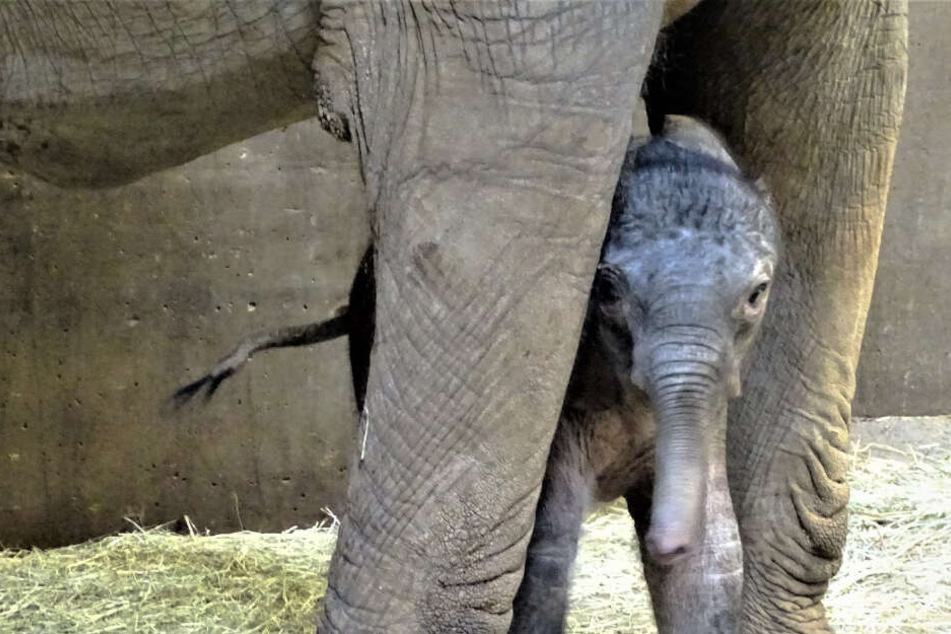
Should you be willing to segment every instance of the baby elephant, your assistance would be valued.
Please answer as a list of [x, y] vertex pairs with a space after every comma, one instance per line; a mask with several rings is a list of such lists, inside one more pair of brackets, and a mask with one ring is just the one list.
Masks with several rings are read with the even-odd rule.
[[743, 176], [717, 136], [698, 121], [669, 116], [662, 134], [645, 144], [629, 146], [615, 194], [610, 223], [578, 353], [549, 458], [528, 553], [525, 574], [515, 602], [511, 633], [563, 632], [570, 572], [585, 511], [590, 500], [609, 501], [625, 495], [635, 524], [660, 632], [734, 632], [742, 580], [742, 552], [725, 473], [726, 401], [740, 394], [740, 367], [762, 320], [778, 255], [778, 232], [767, 195]]
[[[766, 194], [743, 176], [718, 137], [701, 123], [682, 117], [668, 117], [663, 133], [645, 143], [632, 142], [625, 157], [579, 349], [545, 473], [523, 579], [513, 607], [512, 633], [563, 633], [570, 575], [585, 510], [592, 501], [609, 501], [625, 495], [635, 523], [660, 633], [734, 632], [742, 579], [742, 554], [726, 477], [725, 452], [727, 400], [740, 394], [740, 368], [764, 314], [778, 252], [778, 232]], [[181, 401], [206, 388], [210, 393], [258, 349], [314, 343], [350, 332], [352, 364], [365, 378], [369, 349], [365, 342], [358, 348], [367, 359], [354, 359], [354, 332], [373, 333], [348, 313], [322, 324], [285, 329], [251, 338], [207, 375], [176, 393]], [[355, 381], [358, 402], [362, 402], [365, 380]]]

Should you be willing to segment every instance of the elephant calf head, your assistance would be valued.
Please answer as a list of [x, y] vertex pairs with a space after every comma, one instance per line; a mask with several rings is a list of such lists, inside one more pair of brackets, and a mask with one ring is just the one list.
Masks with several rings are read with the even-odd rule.
[[612, 217], [591, 302], [594, 333], [618, 376], [625, 376], [648, 397], [656, 426], [654, 485], [646, 549], [657, 563], [670, 562], [689, 551], [697, 542], [703, 520], [711, 447], [725, 436], [727, 399], [740, 395], [740, 366], [763, 317], [778, 256], [778, 231], [768, 198], [760, 187], [745, 178], [718, 137], [700, 122], [681, 117], [669, 117], [662, 135], [628, 151], [615, 194]]

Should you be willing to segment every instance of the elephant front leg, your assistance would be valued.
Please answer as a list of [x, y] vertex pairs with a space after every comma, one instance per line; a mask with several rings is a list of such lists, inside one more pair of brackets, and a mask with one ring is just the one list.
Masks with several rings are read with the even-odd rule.
[[361, 2], [322, 2], [322, 46], [316, 60], [323, 123], [358, 144], [368, 197], [374, 204], [376, 318], [363, 425], [349, 474], [348, 504], [331, 567], [319, 630], [325, 634], [456, 632], [499, 634], [509, 629], [547, 459], [575, 352], [637, 95], [661, 15], [659, 3]]
[[705, 520], [701, 542], [696, 550], [666, 566], [653, 562], [647, 552], [645, 539], [650, 517], [650, 503], [639, 488], [627, 495], [628, 505], [636, 524], [645, 576], [650, 592], [659, 634], [734, 634], [738, 632], [741, 609], [743, 575], [741, 543], [726, 476], [725, 453], [722, 445], [708, 469], [707, 493], [705, 503]]
[[536, 512], [535, 524], [528, 548], [524, 575], [513, 605], [513, 622], [508, 634], [561, 634], [565, 627], [571, 571], [576, 557], [581, 528], [591, 489], [580, 445], [562, 421], [553, 444]]

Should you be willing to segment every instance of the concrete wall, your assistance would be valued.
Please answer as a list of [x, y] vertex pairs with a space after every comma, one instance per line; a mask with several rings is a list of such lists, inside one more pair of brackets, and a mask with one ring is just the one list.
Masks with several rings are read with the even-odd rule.
[[858, 386], [853, 408], [856, 414], [868, 416], [901, 415], [933, 415], [951, 413], [951, 231], [951, 115], [951, 3], [916, 1], [910, 3], [910, 69], [904, 121], [896, 161], [885, 226], [878, 274], [858, 372]]
[[341, 505], [345, 468], [353, 432], [353, 406], [345, 338], [310, 349], [259, 355], [205, 407], [194, 406], [177, 416], [163, 410], [164, 401], [178, 385], [202, 374], [237, 341], [256, 329], [323, 319], [345, 302], [352, 277], [367, 240], [367, 215], [353, 147], [333, 141], [314, 121], [266, 134], [117, 190], [69, 191], [5, 171], [0, 178], [0, 544], [60, 544], [127, 527], [124, 514], [151, 525], [189, 515], [199, 527], [274, 530], [317, 522], [321, 505]]

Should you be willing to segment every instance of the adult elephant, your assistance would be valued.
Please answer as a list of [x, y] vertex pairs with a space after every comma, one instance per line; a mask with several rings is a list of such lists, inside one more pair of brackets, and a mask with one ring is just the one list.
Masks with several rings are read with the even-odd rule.
[[[662, 16], [657, 2], [431, 2], [179, 1], [90, 2], [18, 2], [1, 4], [0, 159], [52, 181], [73, 185], [110, 185], [186, 160], [244, 136], [308, 115], [311, 60], [317, 71], [319, 114], [329, 130], [356, 143], [373, 210], [377, 287], [376, 344], [373, 348], [363, 444], [350, 469], [349, 514], [341, 525], [320, 632], [504, 632], [509, 624], [549, 445], [570, 370], [620, 161]], [[743, 621], [746, 631], [828, 631], [821, 598], [840, 561], [846, 530], [848, 421], [857, 357], [874, 275], [887, 189], [901, 114], [906, 68], [906, 3], [900, 0], [704, 1], [665, 31], [662, 54], [645, 84], [651, 114], [684, 113], [706, 119], [723, 131], [750, 173], [766, 176], [780, 215], [786, 249], [754, 365], [747, 370], [745, 397], [731, 416], [728, 458], [731, 488], [744, 545]]]

